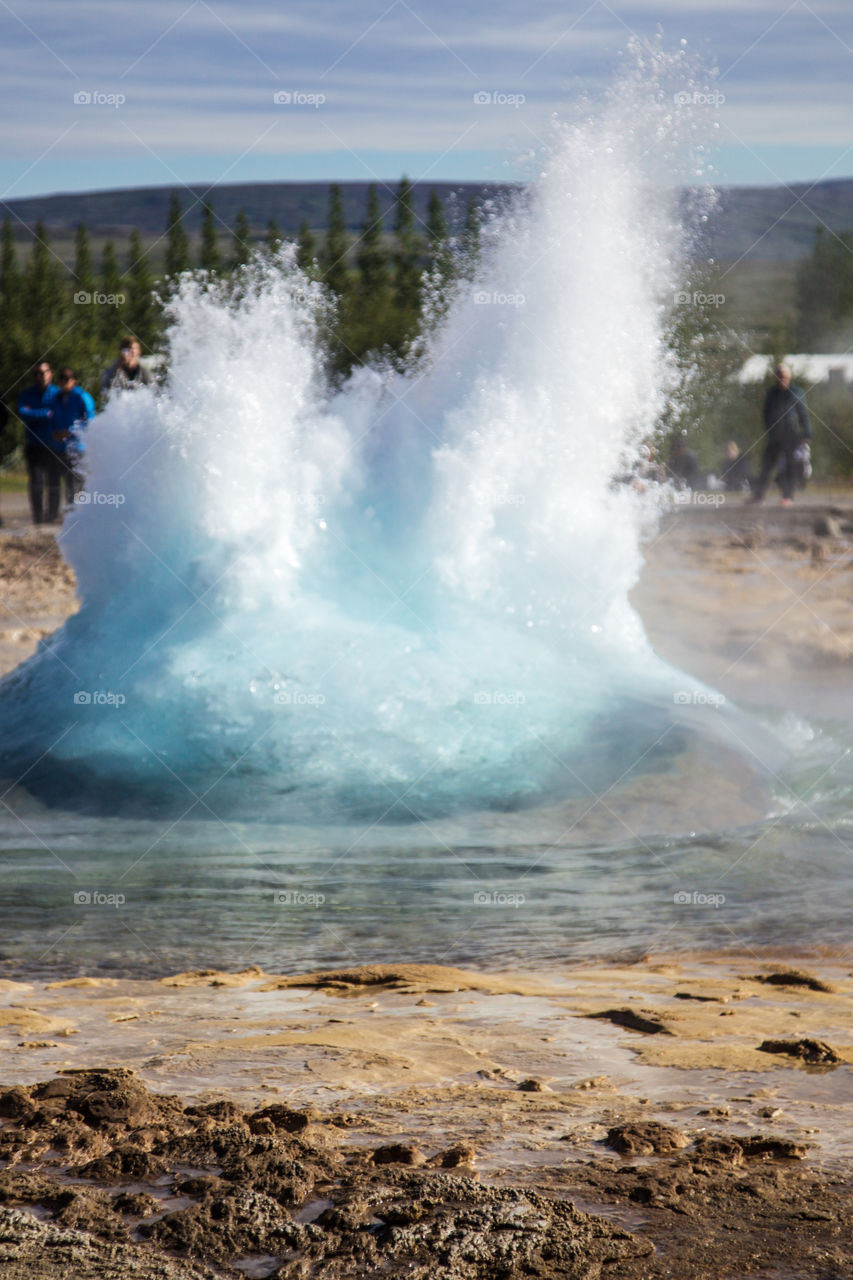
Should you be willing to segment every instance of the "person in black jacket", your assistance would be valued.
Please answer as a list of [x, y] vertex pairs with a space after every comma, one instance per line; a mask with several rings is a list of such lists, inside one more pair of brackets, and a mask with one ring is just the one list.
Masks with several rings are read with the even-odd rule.
[[797, 478], [797, 461], [794, 456], [800, 445], [811, 438], [811, 428], [802, 392], [792, 382], [791, 370], [786, 364], [779, 364], [774, 371], [774, 384], [768, 389], [765, 399], [763, 413], [765, 432], [765, 446], [761, 469], [752, 500], [758, 502], [762, 501], [771, 478], [777, 476], [782, 492], [783, 505], [791, 505]]

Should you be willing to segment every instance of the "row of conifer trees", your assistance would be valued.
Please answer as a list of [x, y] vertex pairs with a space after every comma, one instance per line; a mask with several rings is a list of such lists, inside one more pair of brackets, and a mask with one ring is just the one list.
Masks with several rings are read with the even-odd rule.
[[[48, 358], [54, 366], [72, 365], [81, 383], [97, 395], [103, 369], [115, 359], [119, 340], [128, 333], [138, 337], [145, 355], [160, 351], [166, 324], [165, 308], [177, 277], [187, 271], [207, 272], [211, 277], [229, 278], [258, 253], [275, 255], [285, 237], [273, 219], [262, 229], [253, 227], [242, 210], [231, 228], [223, 228], [210, 199], [203, 202], [200, 235], [193, 240], [187, 231], [179, 195], [173, 191], [162, 238], [146, 247], [138, 230], [132, 230], [123, 248], [108, 239], [95, 261], [86, 225], [77, 226], [72, 263], [65, 263], [52, 246], [47, 228], [39, 221], [27, 251], [21, 254], [10, 219], [3, 222], [0, 246], [0, 400], [11, 412], [4, 453], [20, 441], [13, 408], [35, 360]], [[317, 231], [303, 223], [295, 237], [297, 265], [326, 286], [337, 303], [324, 335], [331, 375], [343, 376], [355, 365], [378, 353], [397, 360], [407, 357], [422, 328], [428, 294], [433, 306], [458, 276], [467, 272], [479, 251], [480, 211], [475, 201], [469, 203], [462, 228], [451, 235], [442, 199], [435, 190], [430, 191], [425, 221], [416, 215], [411, 183], [404, 176], [396, 191], [388, 227], [384, 224], [377, 185], [369, 186], [363, 223], [355, 235], [347, 228], [340, 186], [330, 186], [326, 227]]]

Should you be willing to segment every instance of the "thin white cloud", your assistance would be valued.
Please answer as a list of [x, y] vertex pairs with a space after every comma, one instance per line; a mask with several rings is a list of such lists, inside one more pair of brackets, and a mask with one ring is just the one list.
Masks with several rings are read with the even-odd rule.
[[[153, 152], [166, 172], [208, 154], [213, 167], [239, 155], [274, 121], [262, 153], [274, 157], [390, 152], [416, 159], [459, 146], [469, 155], [514, 154], [547, 134], [550, 117], [581, 91], [595, 97], [610, 80], [631, 31], [651, 41], [660, 22], [673, 46], [682, 35], [721, 67], [720, 133], [751, 146], [843, 147], [850, 139], [853, 105], [853, 9], [848, 0], [701, 0], [685, 11], [681, 0], [571, 0], [544, 0], [532, 11], [518, 0], [476, 1], [463, 8], [450, 0], [370, 0], [354, 10], [341, 0], [298, 0], [283, 9], [271, 0], [149, 0], [144, 6], [92, 0], [83, 11], [60, 0], [7, 0], [11, 12], [3, 11], [0, 98], [6, 121], [4, 156], [22, 171], [75, 121], [62, 155], [77, 164], [80, 188], [104, 185], [111, 158], [138, 155], [150, 173]], [[523, 92], [527, 100], [520, 111], [474, 110], [472, 95], [477, 89]], [[325, 94], [320, 110], [272, 108], [274, 90]], [[82, 90], [124, 94], [127, 102], [110, 116], [108, 107], [74, 108], [73, 94]], [[29, 178], [44, 190], [45, 168], [36, 164]], [[756, 161], [756, 181], [765, 180]]]

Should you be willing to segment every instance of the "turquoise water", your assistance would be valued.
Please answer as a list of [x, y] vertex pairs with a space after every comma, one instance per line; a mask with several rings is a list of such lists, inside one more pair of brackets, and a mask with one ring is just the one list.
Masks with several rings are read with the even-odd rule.
[[654, 948], [840, 944], [850, 882], [846, 748], [819, 734], [795, 773], [773, 725], [759, 725], [656, 656], [628, 599], [664, 495], [655, 485], [618, 484], [679, 394], [666, 327], [689, 239], [669, 196], [682, 162], [697, 181], [695, 110], [682, 106], [685, 63], [653, 56], [617, 85], [599, 118], [557, 128], [539, 180], [516, 204], [483, 222], [483, 259], [404, 371], [377, 362], [338, 388], [326, 382], [318, 337], [329, 303], [284, 248], [277, 262], [250, 265], [235, 290], [186, 279], [174, 303], [167, 386], [117, 397], [90, 427], [86, 486], [59, 539], [77, 578], [82, 608], [0, 687], [2, 735], [3, 964], [10, 970], [160, 972], [201, 965], [295, 970], [321, 964], [398, 958], [495, 965]]

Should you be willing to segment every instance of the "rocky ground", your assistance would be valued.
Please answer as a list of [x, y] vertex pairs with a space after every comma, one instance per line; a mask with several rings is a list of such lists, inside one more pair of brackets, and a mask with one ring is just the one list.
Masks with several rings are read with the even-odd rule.
[[[853, 1274], [849, 1106], [853, 1040], [849, 1011], [851, 976], [840, 962], [824, 962], [819, 972], [763, 964], [759, 972], [711, 958], [680, 964], [647, 960], [627, 969], [592, 969], [552, 975], [486, 975], [434, 966], [386, 966], [294, 976], [192, 972], [153, 982], [80, 979], [48, 984], [7, 982], [0, 1021], [8, 1070], [0, 1101], [0, 1273], [16, 1278], [209, 1277], [351, 1278], [373, 1275], [474, 1280], [531, 1277], [708, 1280], [841, 1280]], [[104, 1045], [110, 1060], [133, 1065], [97, 1066]]]

